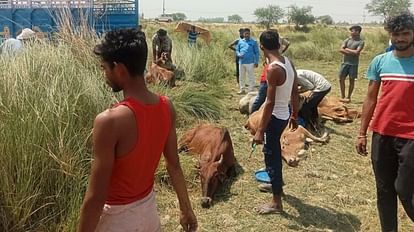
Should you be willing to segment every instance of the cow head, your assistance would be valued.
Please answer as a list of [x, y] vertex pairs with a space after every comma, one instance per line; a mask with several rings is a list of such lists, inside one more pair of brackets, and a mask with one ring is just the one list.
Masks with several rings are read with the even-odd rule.
[[244, 128], [250, 131], [251, 135], [255, 135], [257, 128], [258, 130], [259, 125], [263, 110], [263, 107], [262, 107], [257, 111], [256, 111], [250, 115], [246, 123], [245, 122]]
[[215, 193], [219, 187], [224, 181], [226, 177], [226, 175], [223, 169], [223, 155], [221, 155], [220, 160], [216, 161], [212, 161], [207, 163], [201, 164], [200, 172], [201, 174], [202, 196], [202, 203], [201, 203], [203, 208], [209, 208], [211, 205], [213, 197]]

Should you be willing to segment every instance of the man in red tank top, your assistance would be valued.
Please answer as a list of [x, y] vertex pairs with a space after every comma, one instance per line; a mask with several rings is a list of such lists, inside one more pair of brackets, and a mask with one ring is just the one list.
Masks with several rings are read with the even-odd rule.
[[177, 152], [177, 143], [174, 108], [170, 100], [163, 96], [156, 95], [147, 89], [143, 75], [147, 60], [148, 50], [144, 34], [134, 29], [122, 29], [107, 33], [101, 44], [97, 45], [93, 51], [101, 58], [101, 66], [105, 74], [106, 82], [114, 92], [122, 91], [125, 99], [113, 107], [101, 113], [95, 118], [93, 132], [93, 151], [94, 155], [89, 182], [82, 207], [78, 231], [82, 232], [103, 231], [161, 231], [161, 226], [156, 206], [154, 189], [154, 176], [162, 152], [164, 155], [167, 169], [178, 197], [181, 212], [180, 223], [186, 231], [197, 231], [197, 221], [191, 206]]

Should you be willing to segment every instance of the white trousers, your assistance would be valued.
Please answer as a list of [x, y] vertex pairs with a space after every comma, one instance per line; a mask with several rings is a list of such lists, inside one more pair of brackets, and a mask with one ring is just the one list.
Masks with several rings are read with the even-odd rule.
[[246, 84], [247, 81], [248, 86], [248, 92], [250, 92], [254, 90], [255, 84], [254, 68], [254, 64], [253, 63], [251, 64], [241, 64], [239, 65], [240, 73], [239, 82], [240, 86], [240, 90], [243, 91]]
[[153, 190], [149, 195], [142, 199], [132, 203], [124, 205], [109, 205], [105, 204], [97, 228], [95, 232], [162, 232], [161, 225], [157, 209], [155, 197], [155, 193]]

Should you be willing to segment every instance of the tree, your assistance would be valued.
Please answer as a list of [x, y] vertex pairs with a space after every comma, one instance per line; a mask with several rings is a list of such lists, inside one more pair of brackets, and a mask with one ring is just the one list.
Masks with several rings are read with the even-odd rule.
[[284, 16], [284, 12], [282, 8], [278, 6], [274, 5], [268, 5], [267, 7], [263, 8], [258, 8], [254, 11], [254, 15], [257, 17], [257, 21], [268, 29], [270, 28], [272, 24], [276, 23]]
[[369, 13], [373, 15], [380, 16], [387, 18], [391, 16], [397, 15], [404, 12], [409, 12], [409, 8], [411, 7], [411, 0], [370, 0], [372, 1], [365, 6]]
[[300, 25], [302, 25], [306, 27], [307, 24], [314, 23], [315, 19], [315, 17], [311, 14], [312, 8], [311, 6], [299, 7], [295, 5], [292, 5], [288, 8], [290, 8], [290, 12], [288, 13], [289, 21], [295, 23], [296, 28], [299, 28]]
[[228, 16], [228, 22], [233, 23], [239, 23], [243, 22], [243, 21], [242, 17], [237, 14], [232, 15]]
[[319, 23], [327, 25], [332, 25], [334, 22], [331, 16], [329, 15], [322, 15], [324, 16], [320, 16], [316, 19], [320, 22]]
[[183, 13], [175, 13], [171, 14], [174, 21], [182, 21], [186, 19], [187, 18], [185, 14]]

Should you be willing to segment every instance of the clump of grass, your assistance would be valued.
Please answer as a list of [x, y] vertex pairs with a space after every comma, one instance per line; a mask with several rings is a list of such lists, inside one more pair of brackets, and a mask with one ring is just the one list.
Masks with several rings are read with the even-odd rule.
[[96, 67], [79, 68], [78, 61], [73, 55], [68, 47], [60, 46], [56, 47], [45, 44], [35, 45], [18, 56], [0, 59], [0, 111], [1, 123], [0, 142], [3, 154], [0, 159], [3, 167], [0, 172], [5, 178], [1, 178], [0, 183], [3, 187], [0, 198], [2, 202], [0, 229], [20, 231], [35, 230], [44, 226], [53, 231], [57, 231], [60, 223], [71, 218], [76, 218], [77, 211], [67, 211], [78, 207], [83, 194], [82, 190], [85, 185], [85, 177], [88, 170], [88, 160], [90, 156], [90, 146], [87, 146], [91, 128], [91, 123], [96, 113], [105, 108], [105, 102], [110, 101], [111, 97], [105, 93]]

